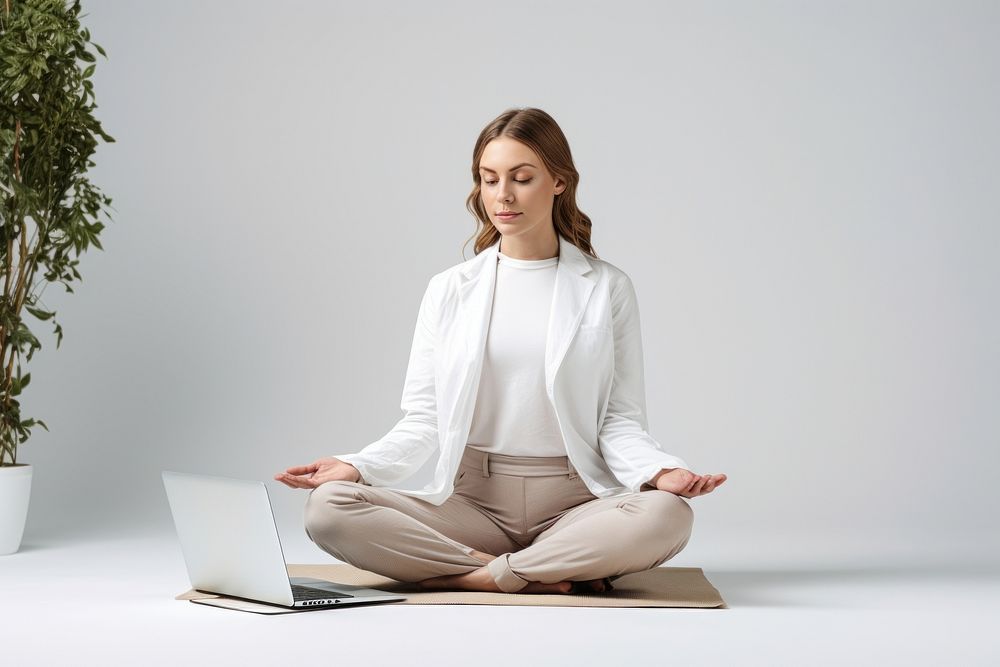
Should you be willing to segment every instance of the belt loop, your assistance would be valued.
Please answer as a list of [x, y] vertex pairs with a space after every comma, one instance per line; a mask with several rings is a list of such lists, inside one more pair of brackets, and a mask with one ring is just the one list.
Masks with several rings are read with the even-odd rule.
[[483, 452], [482, 461], [482, 477], [489, 477], [489, 452]]
[[570, 480], [577, 479], [578, 475], [573, 465], [568, 456], [567, 457], [568, 479]]

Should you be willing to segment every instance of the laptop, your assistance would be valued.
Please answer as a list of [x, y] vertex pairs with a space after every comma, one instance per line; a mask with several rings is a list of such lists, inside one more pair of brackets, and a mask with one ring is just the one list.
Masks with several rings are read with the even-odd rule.
[[162, 477], [190, 580], [193, 589], [266, 604], [292, 608], [319, 608], [359, 604], [401, 601], [407, 598], [384, 591], [308, 577], [289, 577], [266, 487], [263, 482], [163, 470]]

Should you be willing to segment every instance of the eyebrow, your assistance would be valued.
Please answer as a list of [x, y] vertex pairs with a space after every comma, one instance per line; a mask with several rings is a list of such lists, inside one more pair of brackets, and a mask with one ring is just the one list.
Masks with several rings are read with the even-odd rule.
[[[508, 171], [515, 171], [521, 167], [526, 166], [530, 167], [537, 168], [536, 166], [530, 163], [524, 162], [513, 167]], [[481, 166], [480, 169], [486, 171], [496, 174], [497, 172], [493, 170], [486, 167]]]

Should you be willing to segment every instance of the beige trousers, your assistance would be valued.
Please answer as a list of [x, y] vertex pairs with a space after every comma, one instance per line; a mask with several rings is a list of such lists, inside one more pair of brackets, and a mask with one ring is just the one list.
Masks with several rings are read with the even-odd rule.
[[532, 581], [547, 583], [611, 578], [656, 567], [680, 552], [689, 541], [694, 514], [686, 498], [645, 485], [640, 492], [609, 498], [594, 497], [565, 457], [522, 457], [491, 454], [466, 447], [452, 494], [441, 506], [385, 488], [347, 481], [326, 482], [310, 491], [305, 508], [305, 530], [312, 542], [343, 562], [399, 581], [412, 582], [443, 575], [468, 573], [484, 565], [470, 553], [474, 550], [500, 556], [486, 566], [501, 590], [515, 593]]

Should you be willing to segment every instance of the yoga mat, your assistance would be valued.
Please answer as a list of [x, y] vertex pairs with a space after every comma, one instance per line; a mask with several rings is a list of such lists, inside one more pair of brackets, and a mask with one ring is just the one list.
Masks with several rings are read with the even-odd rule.
[[[407, 596], [406, 601], [373, 603], [383, 605], [406, 604], [454, 604], [579, 607], [666, 607], [689, 608], [728, 608], [718, 591], [706, 578], [700, 567], [661, 567], [621, 576], [613, 580], [614, 591], [573, 594], [498, 593], [471, 591], [423, 591], [411, 583], [401, 582], [346, 564], [287, 564], [289, 576], [313, 577], [333, 582], [368, 587]], [[191, 589], [174, 599], [250, 612], [271, 614], [348, 609], [352, 606], [293, 609], [238, 599]]]

